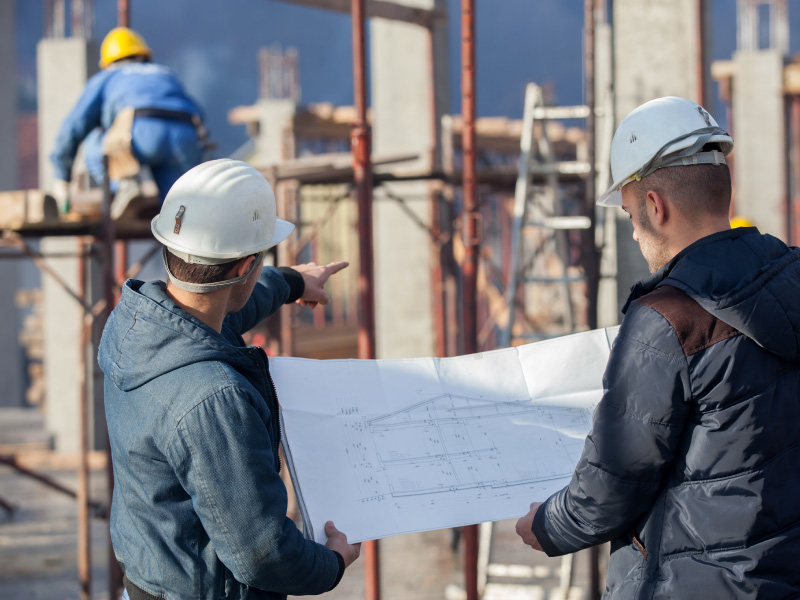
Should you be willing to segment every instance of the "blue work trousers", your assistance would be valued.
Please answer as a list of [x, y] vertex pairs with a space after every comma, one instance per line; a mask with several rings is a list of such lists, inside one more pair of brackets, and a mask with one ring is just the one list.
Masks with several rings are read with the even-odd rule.
[[[170, 188], [181, 175], [202, 161], [203, 150], [199, 143], [194, 125], [183, 121], [144, 117], [138, 117], [133, 121], [132, 134], [132, 153], [141, 164], [148, 166], [157, 185], [162, 202]], [[96, 183], [101, 185], [103, 180], [103, 131], [98, 128], [91, 132], [84, 141], [83, 146], [85, 159], [89, 172]], [[112, 182], [112, 189], [116, 188], [115, 182]]]

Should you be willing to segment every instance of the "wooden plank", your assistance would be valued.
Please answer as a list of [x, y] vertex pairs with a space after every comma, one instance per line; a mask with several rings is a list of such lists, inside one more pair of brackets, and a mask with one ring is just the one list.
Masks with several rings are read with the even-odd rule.
[[714, 80], [720, 81], [732, 78], [735, 76], [736, 70], [735, 64], [733, 60], [718, 60], [711, 63], [711, 75]]
[[38, 223], [57, 220], [57, 209], [54, 201], [48, 198], [42, 190], [18, 190], [12, 191], [0, 192], [0, 229], [13, 228], [18, 227], [26, 223]]
[[800, 94], [800, 63], [791, 63], [785, 67], [784, 74], [784, 94], [793, 95]]
[[[385, 0], [367, 0], [365, 4], [366, 16], [370, 18], [380, 18], [405, 22], [429, 28], [437, 24], [444, 24], [447, 18], [445, 11], [409, 7]], [[349, 14], [351, 10], [351, 0], [277, 0], [283, 2]]]

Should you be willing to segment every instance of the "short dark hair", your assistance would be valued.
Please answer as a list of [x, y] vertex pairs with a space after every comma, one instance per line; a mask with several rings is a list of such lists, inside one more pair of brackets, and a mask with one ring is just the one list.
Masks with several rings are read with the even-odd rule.
[[188, 263], [182, 259], [168, 251], [165, 253], [167, 264], [169, 269], [176, 278], [184, 282], [202, 284], [224, 281], [230, 278], [230, 272], [240, 259], [238, 259], [218, 265], [212, 265]]
[[643, 199], [649, 190], [656, 191], [672, 200], [683, 215], [690, 219], [709, 216], [727, 215], [730, 207], [732, 189], [730, 172], [727, 165], [702, 164], [696, 165], [667, 167], [657, 170], [640, 181], [634, 181], [629, 184], [638, 199]]

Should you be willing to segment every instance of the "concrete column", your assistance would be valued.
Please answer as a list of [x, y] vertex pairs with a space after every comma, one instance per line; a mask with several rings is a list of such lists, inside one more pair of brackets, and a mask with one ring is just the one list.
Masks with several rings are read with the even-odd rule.
[[[83, 313], [73, 298], [51, 278], [45, 275], [42, 279], [45, 348], [46, 415], [45, 422], [55, 450], [71, 452], [79, 449], [78, 425], [81, 355], [80, 335]], [[42, 39], [37, 48], [37, 73], [39, 121], [39, 161], [40, 187], [48, 190], [54, 178], [49, 159], [60, 125], [83, 91], [86, 81], [97, 69], [97, 50], [94, 44], [80, 38]], [[98, 331], [94, 331], [95, 343], [87, 356], [89, 395], [90, 446], [99, 449], [105, 446], [105, 425], [102, 401], [102, 377], [95, 360]], [[75, 293], [79, 290], [78, 258], [60, 257], [48, 260], [50, 265]], [[87, 270], [87, 287], [88, 301], [91, 305], [102, 296], [102, 269], [97, 261], [92, 261]], [[78, 241], [74, 238], [42, 238], [41, 249], [43, 253], [78, 253]], [[81, 170], [77, 160], [73, 178]]]
[[[408, 168], [418, 171], [440, 164], [440, 118], [448, 111], [447, 34], [445, 25], [435, 27], [432, 39], [429, 30], [410, 24], [372, 18], [370, 25], [371, 78], [373, 127], [373, 155], [378, 156], [417, 153], [421, 157]], [[374, 228], [376, 325], [377, 357], [382, 358], [429, 356], [434, 352], [433, 302], [431, 272], [432, 259], [431, 242], [428, 232], [412, 221], [396, 202], [386, 199], [386, 192], [403, 199], [408, 207], [425, 223], [430, 224], [431, 194], [428, 182], [393, 183], [375, 191]], [[401, 0], [401, 4], [422, 8], [447, 9], [446, 0]]]
[[[652, 99], [670, 95], [699, 100], [698, 67], [698, 13], [696, 0], [613, 0], [615, 115], [617, 124], [636, 107]], [[616, 221], [617, 269], [617, 306], [621, 307], [634, 283], [650, 274], [633, 236], [632, 224], [621, 210], [617, 210]], [[706, 52], [705, 74], [710, 72], [709, 53]]]
[[[78, 409], [80, 386], [80, 343], [82, 314], [77, 304], [51, 277], [42, 274], [44, 330], [44, 355], [46, 399], [45, 404], [45, 423], [54, 448], [61, 451], [73, 452], [78, 450], [80, 441], [78, 435], [79, 418]], [[78, 292], [78, 264], [76, 259], [70, 258], [49, 259], [48, 264], [68, 283], [73, 291]], [[77, 239], [70, 237], [60, 238], [43, 238], [40, 248], [43, 253], [75, 253], [77, 249]]]
[[[53, 171], [49, 158], [54, 146], [57, 134], [63, 121], [79, 98], [89, 77], [98, 70], [98, 51], [95, 44], [82, 38], [41, 39], [37, 47], [37, 65], [39, 166], [40, 188], [49, 190], [53, 179]], [[80, 171], [79, 161], [76, 161], [76, 168]]]
[[[45, 424], [53, 446], [57, 451], [74, 452], [79, 449], [78, 425], [81, 375], [81, 332], [83, 312], [78, 303], [50, 276], [42, 274], [44, 330], [45, 383], [46, 390], [45, 411]], [[87, 366], [89, 437], [90, 448], [105, 449], [106, 428], [102, 397], [103, 377], [96, 360], [101, 330], [98, 322], [93, 331], [93, 343], [86, 350], [85, 362]], [[78, 259], [68, 256], [79, 252], [78, 239], [73, 237], [51, 237], [42, 239], [40, 247], [43, 254], [68, 255], [47, 259], [47, 264], [65, 280], [73, 292], [78, 293], [80, 288]], [[88, 301], [92, 304], [102, 297], [102, 263], [95, 257], [88, 261], [86, 271]]]
[[258, 103], [259, 117], [259, 132], [256, 141], [256, 151], [252, 163], [262, 166], [269, 166], [278, 164], [285, 160], [295, 158], [296, 152], [294, 145], [294, 120], [298, 105], [293, 100], [277, 99], [260, 99]]
[[733, 118], [736, 168], [734, 172], [735, 182], [735, 209], [737, 214], [746, 217], [756, 225], [762, 233], [768, 233], [782, 239], [786, 239], [785, 205], [787, 198], [786, 169], [786, 121], [782, 89], [783, 83], [784, 60], [781, 50], [763, 50], [751, 52], [738, 52], [734, 55], [735, 75], [733, 98]]

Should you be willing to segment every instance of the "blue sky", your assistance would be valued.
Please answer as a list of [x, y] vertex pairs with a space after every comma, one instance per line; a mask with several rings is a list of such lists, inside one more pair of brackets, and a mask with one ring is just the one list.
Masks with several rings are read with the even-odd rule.
[[[175, 68], [192, 95], [204, 106], [213, 136], [220, 144], [220, 151], [227, 154], [247, 139], [242, 127], [228, 126], [226, 114], [234, 106], [253, 103], [257, 95], [257, 52], [260, 47], [278, 44], [297, 47], [300, 55], [302, 101], [352, 104], [350, 17], [269, 0], [130, 0], [132, 27], [143, 34], [154, 51], [156, 60]], [[560, 104], [576, 104], [582, 101], [582, 37], [583, 3], [576, 0], [476, 0], [478, 114], [521, 117], [523, 92], [526, 82], [553, 83]], [[22, 106], [30, 106], [35, 92], [35, 47], [42, 30], [42, 2], [17, 0], [18, 38], [17, 42]], [[713, 0], [713, 58], [729, 58], [736, 45], [735, 0]], [[459, 0], [448, 0], [451, 16], [449, 28], [451, 111], [460, 111], [460, 39]], [[96, 2], [95, 37], [99, 39], [116, 23], [116, 2]], [[791, 50], [800, 50], [800, 7], [790, 2]]]

